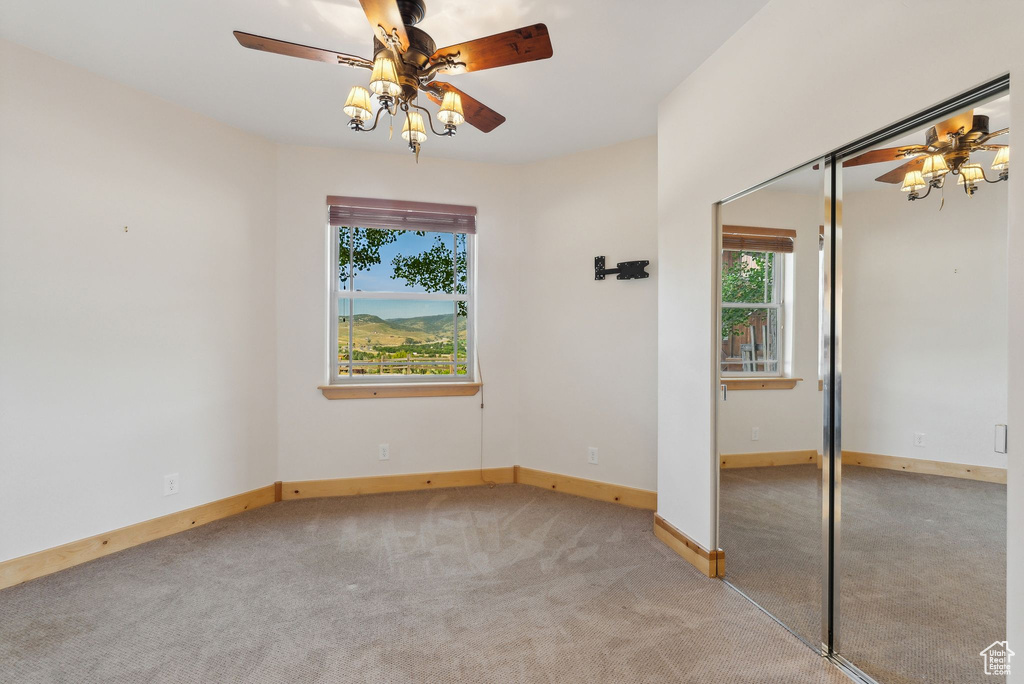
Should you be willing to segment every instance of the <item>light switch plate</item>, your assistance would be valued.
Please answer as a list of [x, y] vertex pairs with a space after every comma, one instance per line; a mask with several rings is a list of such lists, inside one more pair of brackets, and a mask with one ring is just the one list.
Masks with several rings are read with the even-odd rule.
[[1003, 424], [997, 424], [995, 427], [995, 453], [1007, 453], [1007, 425]]

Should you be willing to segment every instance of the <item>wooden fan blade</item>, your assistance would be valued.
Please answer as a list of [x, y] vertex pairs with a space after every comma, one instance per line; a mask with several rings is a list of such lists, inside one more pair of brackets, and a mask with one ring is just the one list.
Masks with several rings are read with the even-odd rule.
[[333, 64], [343, 64], [356, 67], [372, 68], [372, 61], [356, 56], [279, 40], [234, 30], [233, 34], [241, 45], [247, 48]]
[[433, 89], [437, 89], [441, 94], [440, 98], [437, 93], [427, 91], [428, 97], [437, 104], [441, 105], [444, 92], [453, 91], [460, 95], [464, 114], [466, 121], [484, 133], [488, 133], [506, 121], [505, 117], [448, 83], [444, 82], [434, 82], [428, 85]]
[[446, 61], [465, 64], [446, 66], [438, 70], [448, 73], [462, 73], [551, 58], [553, 52], [547, 27], [543, 24], [533, 25], [438, 49], [431, 58], [431, 63], [440, 63]]
[[844, 160], [842, 163], [843, 168], [875, 163], [895, 161], [908, 158], [908, 154], [918, 154], [926, 149], [922, 146], [905, 146], [901, 147], [897, 147], [872, 150], [852, 158]]
[[977, 143], [984, 143], [991, 139], [999, 136], [1004, 135], [1009, 133], [1009, 128], [1005, 128], [990, 133], [984, 136], [977, 141]]
[[396, 46], [400, 52], [404, 52], [410, 44], [403, 20], [396, 0], [359, 0], [362, 7], [376, 38], [386, 45], [390, 44], [388, 38], [396, 39], [400, 43]]
[[902, 183], [907, 172], [917, 170], [921, 170], [924, 164], [926, 157], [918, 157], [876, 178], [876, 181], [893, 184]]

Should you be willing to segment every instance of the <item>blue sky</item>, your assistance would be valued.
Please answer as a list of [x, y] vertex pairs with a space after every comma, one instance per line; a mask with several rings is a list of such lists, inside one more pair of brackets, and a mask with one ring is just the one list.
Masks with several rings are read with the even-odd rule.
[[[437, 233], [428, 233], [421, 237], [410, 231], [400, 235], [395, 242], [384, 246], [380, 249], [381, 263], [367, 270], [360, 272], [354, 279], [355, 289], [369, 291], [420, 292], [426, 291], [421, 287], [408, 287], [403, 279], [393, 279], [391, 276], [393, 272], [392, 260], [397, 254], [412, 255], [420, 253], [431, 247], [434, 243]], [[448, 242], [452, 236], [444, 236]]]

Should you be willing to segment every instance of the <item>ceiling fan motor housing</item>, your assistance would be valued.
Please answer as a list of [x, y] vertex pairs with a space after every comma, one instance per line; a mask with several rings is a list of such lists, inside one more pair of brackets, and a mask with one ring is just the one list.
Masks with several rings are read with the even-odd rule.
[[397, 4], [404, 24], [408, 27], [417, 24], [424, 18], [426, 11], [425, 2], [422, 0], [397, 0]]

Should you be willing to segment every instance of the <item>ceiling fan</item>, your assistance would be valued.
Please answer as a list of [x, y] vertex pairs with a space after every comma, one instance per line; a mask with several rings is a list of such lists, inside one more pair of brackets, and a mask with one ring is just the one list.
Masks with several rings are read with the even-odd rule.
[[[490, 132], [506, 120], [504, 116], [486, 106], [449, 83], [435, 80], [437, 74], [456, 74], [551, 58], [553, 52], [545, 24], [537, 24], [438, 49], [430, 35], [415, 26], [424, 18], [426, 10], [424, 0], [359, 0], [373, 32], [373, 60], [366, 58], [235, 31], [234, 36], [243, 47], [290, 56], [371, 70], [369, 86], [381, 106], [374, 117], [371, 92], [361, 86], [353, 86], [343, 109], [350, 118], [349, 127], [356, 131], [374, 131], [384, 111], [393, 117], [401, 110], [407, 114], [402, 135], [418, 158], [420, 146], [427, 138], [422, 111], [434, 135], [449, 137], [454, 135], [459, 124], [467, 122], [484, 133]], [[435, 129], [428, 110], [416, 103], [420, 91], [440, 107], [437, 117], [444, 127], [440, 133]]]
[[[988, 143], [992, 139], [1009, 133], [1009, 127], [989, 133], [989, 116], [977, 115], [971, 110], [941, 122], [927, 130], [924, 144], [873, 150], [844, 161], [843, 167], [901, 160], [909, 160], [877, 178], [879, 182], [895, 184], [902, 183], [901, 190], [908, 193], [909, 201], [925, 198], [935, 188], [942, 188], [947, 174], [955, 175], [968, 196], [973, 196], [980, 182], [995, 183], [1009, 179], [1009, 145]], [[982, 150], [993, 150], [997, 152], [990, 169], [1000, 172], [996, 180], [989, 180], [980, 164], [970, 163], [970, 154]], [[927, 193], [919, 194], [927, 187]]]

